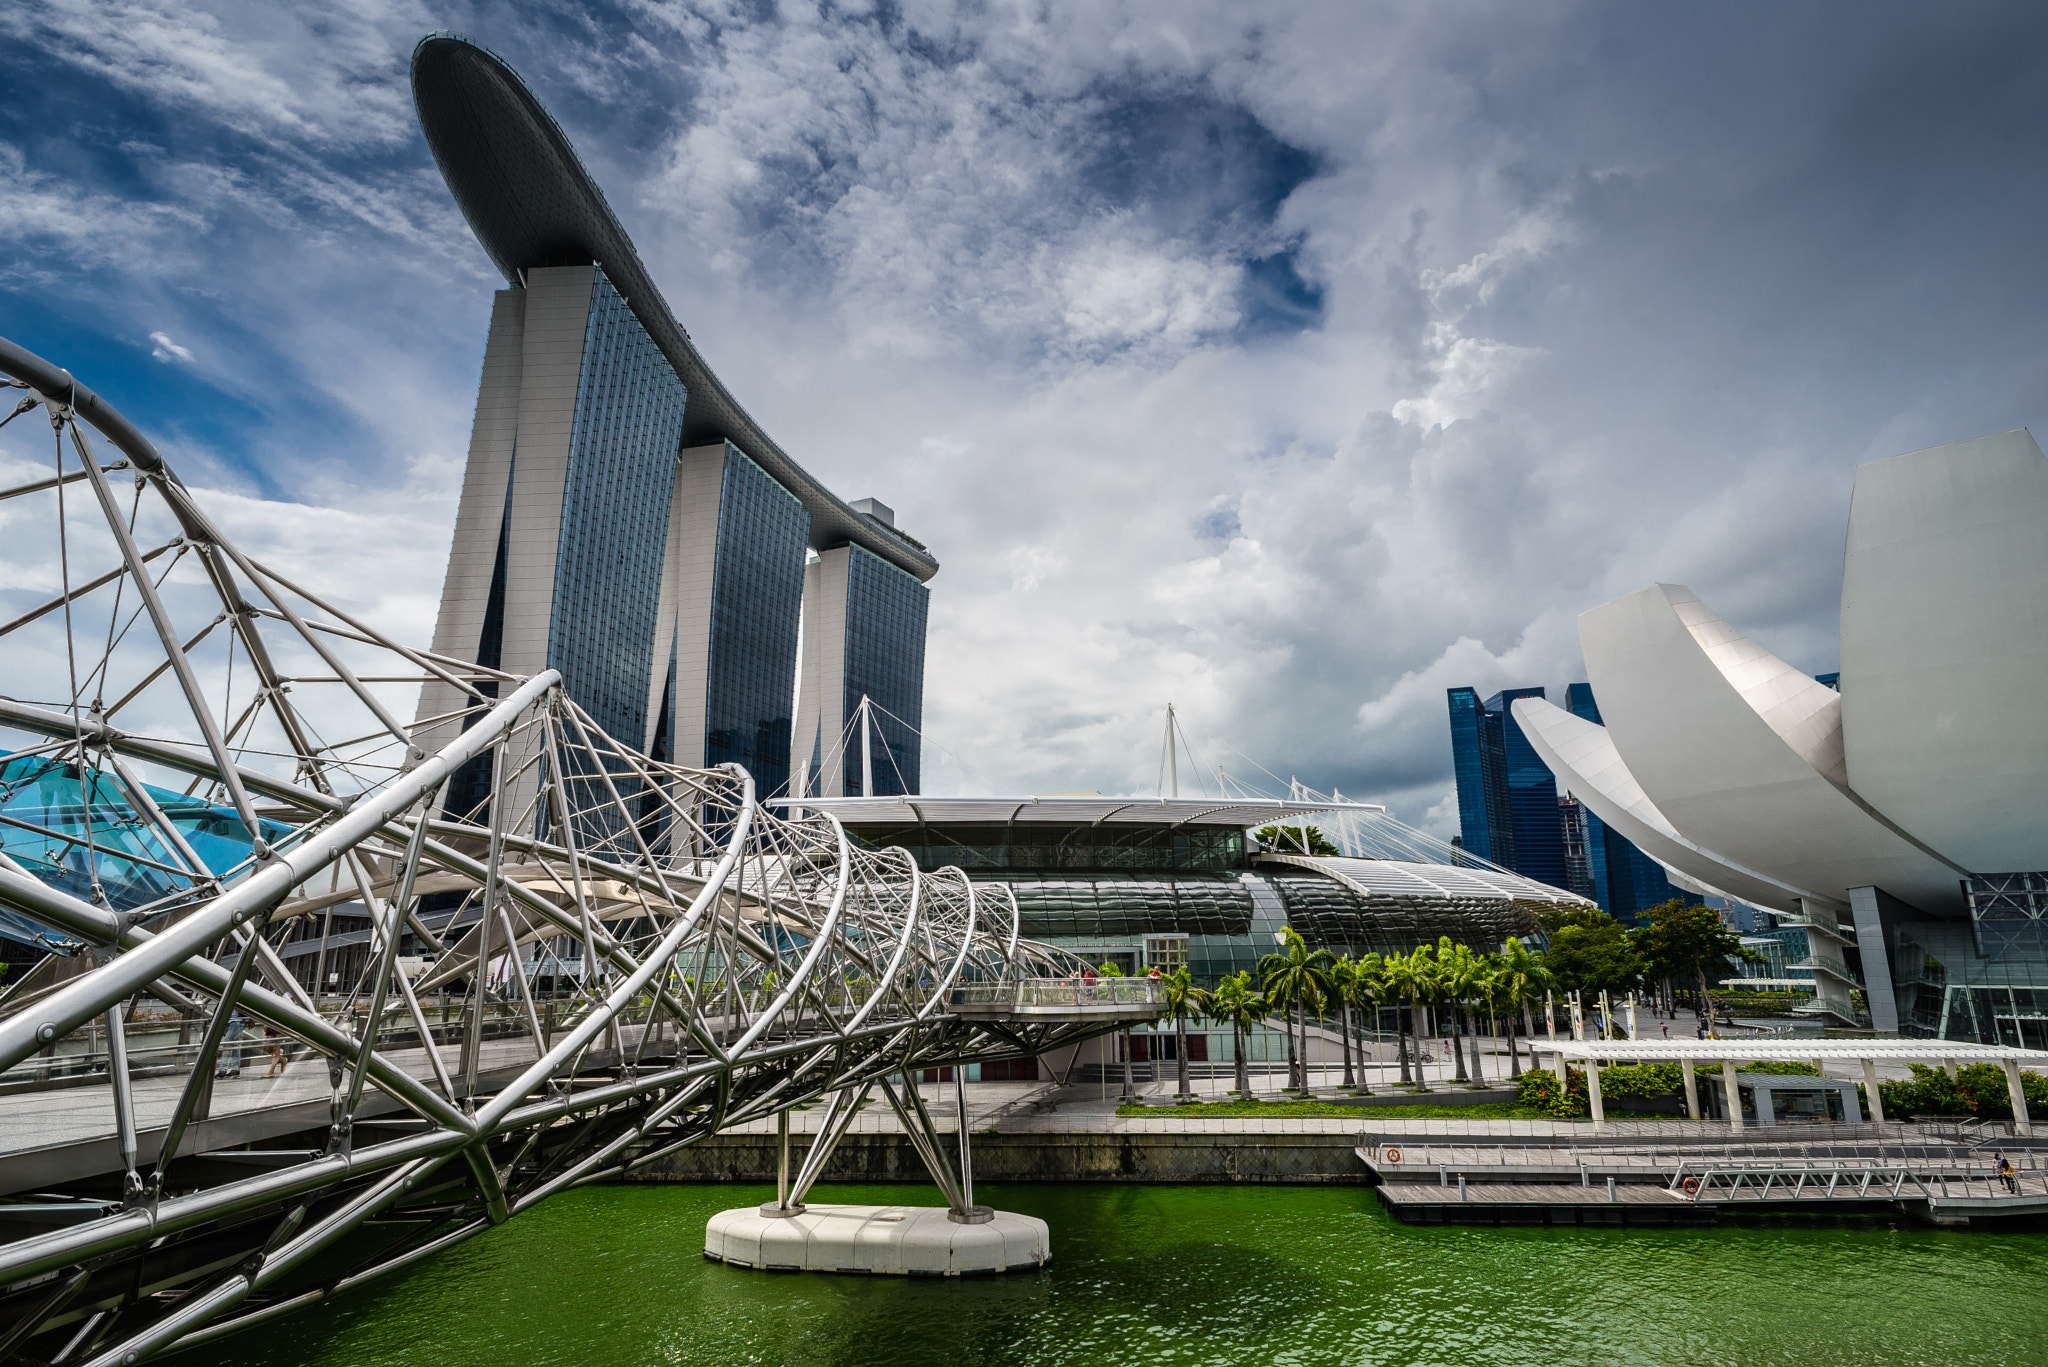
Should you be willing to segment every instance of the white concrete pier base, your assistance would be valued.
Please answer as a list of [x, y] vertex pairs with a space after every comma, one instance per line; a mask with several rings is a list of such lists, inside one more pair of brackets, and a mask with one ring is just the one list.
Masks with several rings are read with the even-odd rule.
[[805, 1271], [907, 1276], [965, 1276], [1038, 1270], [1050, 1263], [1049, 1226], [1034, 1217], [996, 1210], [980, 1223], [955, 1223], [946, 1207], [808, 1205], [802, 1213], [783, 1217], [766, 1216], [758, 1206], [726, 1210], [712, 1217], [706, 1226], [705, 1257], [735, 1266], [775, 1271]]

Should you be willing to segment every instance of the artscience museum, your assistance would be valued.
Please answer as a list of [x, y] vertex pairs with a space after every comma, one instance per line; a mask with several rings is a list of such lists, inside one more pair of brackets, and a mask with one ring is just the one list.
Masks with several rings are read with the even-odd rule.
[[1862, 465], [1852, 492], [1845, 553], [1837, 687], [1766, 652], [1684, 587], [1660, 583], [1599, 606], [1579, 618], [1585, 663], [1602, 708], [1599, 725], [1533, 697], [1513, 702], [1514, 717], [1562, 785], [1689, 887], [1782, 913], [1781, 923], [1806, 926], [1817, 993], [1809, 1010], [1831, 1023], [1913, 1035], [2048, 1048], [2048, 460], [2028, 432], [2018, 429]]

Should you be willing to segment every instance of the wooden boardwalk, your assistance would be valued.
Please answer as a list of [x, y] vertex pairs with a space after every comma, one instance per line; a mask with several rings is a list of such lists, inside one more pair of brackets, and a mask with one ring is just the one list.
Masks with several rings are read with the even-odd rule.
[[1981, 1158], [1968, 1166], [1876, 1160], [1807, 1160], [1799, 1163], [1749, 1154], [1746, 1158], [1687, 1162], [1672, 1167], [1668, 1176], [1646, 1167], [1594, 1178], [1590, 1169], [1577, 1170], [1576, 1180], [1540, 1180], [1545, 1167], [1506, 1173], [1499, 1166], [1453, 1171], [1447, 1163], [1430, 1176], [1414, 1168], [1380, 1170], [1379, 1198], [1395, 1217], [1409, 1223], [1508, 1224], [1711, 1224], [1720, 1216], [1759, 1212], [1901, 1212], [1942, 1225], [2048, 1217], [2048, 1175], [2037, 1168], [2018, 1171], [2010, 1185], [1989, 1175]]
[[1714, 1223], [1715, 1210], [1659, 1185], [1618, 1183], [1612, 1187], [1549, 1183], [1468, 1183], [1463, 1186], [1405, 1182], [1384, 1184], [1377, 1189], [1382, 1203], [1403, 1223], [1438, 1224], [1704, 1225]]

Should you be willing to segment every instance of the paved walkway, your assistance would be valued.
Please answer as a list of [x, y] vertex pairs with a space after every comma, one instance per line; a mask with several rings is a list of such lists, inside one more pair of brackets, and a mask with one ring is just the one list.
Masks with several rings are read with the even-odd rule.
[[[9, 1154], [111, 1137], [116, 1131], [112, 1088], [103, 1078], [95, 1082], [0, 1095], [0, 1162]], [[290, 1063], [279, 1077], [264, 1078], [271, 1059], [260, 1047], [245, 1047], [240, 1078], [216, 1078], [210, 1115], [216, 1117], [309, 1103], [326, 1104], [333, 1095], [325, 1058], [303, 1058]], [[188, 1071], [135, 1078], [133, 1088], [138, 1132], [145, 1134], [166, 1126], [189, 1079]], [[484, 1042], [479, 1067], [487, 1071], [532, 1061], [535, 1053], [529, 1036]], [[385, 1056], [416, 1077], [432, 1077], [424, 1048], [389, 1050]], [[445, 1067], [453, 1074], [458, 1062], [458, 1047], [449, 1044], [439, 1051]]]

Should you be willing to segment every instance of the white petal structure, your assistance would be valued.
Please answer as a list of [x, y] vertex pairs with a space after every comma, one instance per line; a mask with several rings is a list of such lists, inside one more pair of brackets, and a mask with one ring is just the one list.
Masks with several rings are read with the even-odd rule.
[[1850, 510], [1841, 621], [1842, 698], [1848, 778], [1858, 793], [1902, 827], [1977, 873], [2048, 869], [2048, 639], [2048, 459], [2026, 430], [2015, 430], [1874, 462], [1859, 469]]
[[1684, 587], [1659, 583], [1581, 614], [1581, 646], [1604, 726], [1530, 698], [1513, 703], [1514, 718], [1553, 772], [1595, 813], [1667, 868], [1677, 882], [1806, 918], [1818, 975], [1845, 989], [1854, 971], [1834, 955], [1854, 937], [1876, 1027], [1898, 1029], [1886, 927], [1968, 914], [1973, 876], [2048, 872], [2048, 457], [2023, 429], [1933, 448], [1861, 466], [1852, 499], [1846, 547], [1839, 693], [1755, 644]]
[[1819, 893], [1743, 867], [1689, 840], [1677, 830], [1650, 799], [1627, 768], [1606, 729], [1538, 698], [1521, 698], [1513, 703], [1515, 719], [1540, 757], [1599, 818], [1665, 867], [1673, 877], [1697, 885], [1695, 889], [1782, 911], [1795, 911], [1798, 898], [1817, 899]]
[[1959, 906], [1964, 871], [1898, 832], [1847, 789], [1843, 776], [1838, 694], [1749, 641], [1683, 586], [1655, 585], [1591, 610], [1580, 617], [1581, 642], [1607, 732], [1649, 801], [1690, 841], [1785, 887], [1798, 887], [1846, 909], [1852, 887], [1875, 885], [1914, 905], [1933, 910]]

